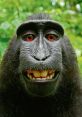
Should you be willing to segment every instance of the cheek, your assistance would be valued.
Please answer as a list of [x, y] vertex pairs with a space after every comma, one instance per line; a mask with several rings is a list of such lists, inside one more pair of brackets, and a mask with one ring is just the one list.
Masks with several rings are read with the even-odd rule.
[[20, 47], [20, 57], [19, 55], [20, 66], [24, 66], [23, 65], [25, 66], [25, 63], [27, 63], [28, 57], [30, 53], [30, 51], [29, 46], [25, 43], [23, 42]]
[[54, 46], [51, 46], [51, 54], [52, 52], [51, 56], [51, 60], [54, 64], [56, 67], [60, 67], [58, 66], [62, 67], [62, 50], [60, 42], [57, 42], [52, 45]]
[[51, 49], [52, 55], [56, 57], [57, 56], [61, 56], [62, 54], [62, 50], [61, 46], [60, 41], [57, 41], [53, 43], [52, 44], [50, 47]]
[[24, 41], [21, 42], [20, 52], [20, 56], [24, 56], [25, 57], [26, 55], [27, 57], [30, 52], [30, 44]]

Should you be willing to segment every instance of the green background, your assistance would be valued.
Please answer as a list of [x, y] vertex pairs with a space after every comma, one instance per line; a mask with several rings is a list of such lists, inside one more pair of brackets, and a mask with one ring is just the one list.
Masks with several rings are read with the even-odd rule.
[[0, 60], [1, 60], [4, 53], [7, 47], [9, 41], [13, 36], [15, 33], [17, 26], [23, 21], [30, 15], [34, 13], [49, 13], [53, 19], [59, 21], [63, 26], [65, 30], [65, 33], [69, 38], [74, 48], [77, 55], [80, 71], [81, 75], [82, 73], [82, 0], [0, 0]]

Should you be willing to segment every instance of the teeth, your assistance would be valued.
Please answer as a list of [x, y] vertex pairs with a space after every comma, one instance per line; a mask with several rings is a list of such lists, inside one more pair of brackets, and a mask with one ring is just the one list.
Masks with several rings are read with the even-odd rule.
[[43, 78], [40, 80], [46, 80], [48, 78]]
[[35, 80], [35, 78], [31, 78], [34, 80]]
[[53, 70], [47, 70], [39, 71], [33, 70], [35, 71], [28, 71], [27, 73], [27, 77], [32, 80], [48, 80], [53, 78], [55, 74], [55, 71]]
[[28, 73], [27, 76], [28, 77], [30, 78], [30, 75]]
[[28, 74], [27, 77], [30, 77], [28, 78], [33, 79], [31, 75]]
[[54, 77], [55, 73], [54, 74], [53, 72], [52, 77]]
[[48, 79], [50, 79], [49, 75], [47, 78]]
[[41, 80], [41, 78], [36, 78], [37, 80]]
[[48, 76], [44, 78], [43, 76], [43, 78], [39, 77], [37, 78], [33, 77], [30, 75], [28, 75], [29, 78], [35, 80], [48, 80], [53, 78], [54, 76], [54, 74], [53, 74], [49, 76]]
[[48, 71], [46, 70], [42, 71], [33, 71], [33, 73], [34, 77], [38, 78], [39, 77], [46, 77], [48, 73]]
[[48, 72], [49, 71], [45, 70], [40, 72], [42, 73], [41, 74], [40, 73], [41, 77], [46, 77], [48, 73]]
[[40, 72], [38, 71], [34, 71], [33, 73], [34, 77], [38, 78], [39, 76], [40, 78]]
[[49, 70], [49, 74], [51, 74], [55, 72], [54, 70]]
[[48, 78], [51, 79], [52, 79], [52, 75]]

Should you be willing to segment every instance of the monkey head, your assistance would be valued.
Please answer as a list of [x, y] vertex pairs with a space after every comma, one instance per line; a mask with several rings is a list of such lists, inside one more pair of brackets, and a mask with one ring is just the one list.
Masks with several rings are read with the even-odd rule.
[[29, 18], [28, 21], [26, 21], [20, 25], [17, 29], [16, 34], [17, 32], [18, 41], [19, 39], [21, 44], [20, 47], [20, 52], [19, 61], [20, 61], [19, 65], [20, 81], [22, 82], [25, 89], [30, 95], [43, 97], [46, 96], [52, 95], [54, 94], [61, 79], [61, 73], [63, 68], [62, 61], [62, 53], [61, 42], [63, 38], [64, 32], [64, 30], [62, 26], [57, 22], [52, 20], [46, 15], [40, 14], [41, 15], [36, 15]]

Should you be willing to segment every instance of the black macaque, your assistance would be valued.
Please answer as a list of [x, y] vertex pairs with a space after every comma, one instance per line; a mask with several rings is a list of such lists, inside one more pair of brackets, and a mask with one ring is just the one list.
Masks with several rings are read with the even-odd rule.
[[48, 14], [36, 14], [31, 16], [17, 28], [16, 32], [16, 36], [12, 39], [6, 52], [2, 59], [0, 71], [0, 117], [54, 117], [82, 117], [82, 95], [81, 97], [82, 92], [80, 86], [79, 70], [78, 69], [77, 59], [74, 50], [71, 45], [69, 40], [64, 34], [64, 30], [62, 26], [58, 22], [54, 21], [50, 18]]

